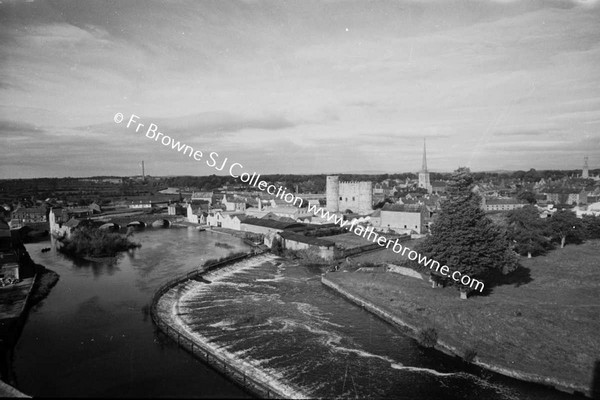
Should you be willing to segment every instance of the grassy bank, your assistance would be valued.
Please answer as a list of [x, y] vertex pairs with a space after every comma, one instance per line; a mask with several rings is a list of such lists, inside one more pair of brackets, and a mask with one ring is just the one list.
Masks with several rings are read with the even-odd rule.
[[598, 317], [600, 309], [600, 241], [590, 241], [582, 245], [571, 246], [551, 252], [546, 256], [522, 260], [522, 264], [529, 272], [531, 282], [520, 285], [505, 285], [494, 288], [490, 296], [460, 300], [455, 289], [431, 289], [427, 282], [390, 273], [371, 273], [349, 272], [328, 274], [327, 278], [349, 292], [365, 299], [409, 324], [423, 329], [432, 328], [436, 330], [438, 340], [456, 349], [458, 355], [519, 373], [549, 378], [549, 382], [559, 382], [590, 392], [595, 365], [600, 359], [600, 321]]

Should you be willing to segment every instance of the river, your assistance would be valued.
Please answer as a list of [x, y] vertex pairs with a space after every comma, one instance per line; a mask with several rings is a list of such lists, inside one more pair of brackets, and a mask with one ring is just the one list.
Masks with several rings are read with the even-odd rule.
[[[181, 321], [212, 340], [214, 345], [226, 349], [313, 396], [424, 399], [568, 399], [573, 397], [553, 390], [466, 367], [452, 358], [431, 350], [425, 350], [393, 327], [339, 297], [320, 283], [320, 271], [273, 259], [249, 265], [237, 272], [217, 273], [211, 284], [200, 283], [180, 300]], [[77, 263], [54, 251], [40, 253], [49, 242], [28, 244], [27, 249], [34, 260], [60, 274], [60, 280], [46, 299], [32, 310], [16, 348], [13, 366], [19, 389], [32, 396], [117, 397], [247, 397], [243, 391], [201, 362], [194, 359], [157, 331], [151, 321], [148, 307], [154, 290], [169, 278], [190, 270], [205, 260], [248, 248], [241, 240], [224, 235], [187, 229], [149, 230], [134, 235], [143, 247], [122, 256], [113, 264]], [[226, 242], [234, 245], [232, 249], [217, 248], [215, 242]]]

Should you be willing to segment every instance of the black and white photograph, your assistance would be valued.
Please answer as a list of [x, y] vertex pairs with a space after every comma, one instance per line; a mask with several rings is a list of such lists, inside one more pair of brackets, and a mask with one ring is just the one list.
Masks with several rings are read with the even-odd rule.
[[600, 0], [0, 0], [0, 397], [125, 398], [480, 400], [600, 400]]

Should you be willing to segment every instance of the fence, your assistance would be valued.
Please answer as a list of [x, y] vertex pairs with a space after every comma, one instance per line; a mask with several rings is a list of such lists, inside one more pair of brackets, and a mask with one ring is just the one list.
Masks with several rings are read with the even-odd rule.
[[163, 295], [176, 286], [190, 279], [194, 279], [211, 270], [221, 268], [232, 263], [264, 253], [264, 251], [247, 254], [220, 262], [207, 267], [201, 267], [182, 276], [170, 280], [159, 287], [152, 298], [151, 309], [151, 318], [155, 325], [164, 333], [175, 341], [180, 347], [189, 352], [195, 357], [203, 361], [235, 382], [247, 390], [262, 398], [284, 398], [286, 395], [263, 383], [253, 376], [227, 363], [223, 358], [213, 353], [211, 349], [201, 343], [196, 342], [186, 334], [176, 328], [161, 320], [158, 315], [157, 308], [158, 302]]

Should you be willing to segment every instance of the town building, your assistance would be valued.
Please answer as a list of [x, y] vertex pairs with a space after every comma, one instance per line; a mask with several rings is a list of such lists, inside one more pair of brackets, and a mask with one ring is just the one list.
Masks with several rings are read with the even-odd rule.
[[206, 224], [214, 227], [218, 227], [240, 231], [241, 230], [241, 223], [247, 218], [244, 213], [226, 212], [220, 211], [216, 211], [208, 214], [206, 218]]
[[47, 208], [43, 206], [38, 207], [19, 207], [12, 212], [12, 220], [14, 220], [12, 224], [14, 228], [18, 225], [22, 226], [26, 224], [31, 223], [47, 222]]
[[214, 192], [210, 191], [205, 191], [203, 192], [193, 192], [191, 196], [191, 202], [206, 202], [210, 205], [213, 205], [215, 201], [215, 196]]
[[399, 233], [424, 234], [426, 233], [429, 220], [429, 211], [426, 206], [417, 204], [413, 205], [401, 204], [386, 204], [381, 210], [379, 219], [380, 223], [379, 228], [386, 230], [393, 230]]
[[328, 260], [334, 259], [335, 245], [333, 242], [315, 237], [307, 236], [287, 231], [283, 231], [278, 234], [282, 244], [283, 249], [296, 250], [315, 250], [321, 258]]
[[147, 201], [141, 200], [137, 200], [139, 201], [132, 201], [128, 203], [128, 208], [135, 209], [151, 209], [152, 205], [151, 201], [145, 200]]
[[547, 201], [552, 202], [555, 204], [565, 204], [572, 205], [587, 204], [587, 192], [584, 190], [572, 188], [554, 188], [552, 189], [548, 189], [543, 193], [546, 195]]
[[430, 175], [427, 169], [426, 150], [426, 144], [424, 139], [423, 155], [422, 162], [422, 167], [418, 175], [418, 188], [426, 189], [429, 194], [433, 193], [433, 189], [430, 180]]
[[483, 210], [487, 212], [500, 211], [510, 211], [516, 209], [521, 208], [528, 204], [527, 202], [514, 198], [489, 198], [489, 199], [482, 195], [482, 202], [481, 206]]
[[206, 225], [207, 223], [208, 212], [201, 207], [193, 207], [192, 204], [188, 204], [186, 210], [186, 218], [188, 222], [197, 224]]
[[327, 176], [326, 181], [326, 200], [327, 202], [326, 209], [331, 212], [343, 212], [350, 210], [355, 213], [368, 214], [372, 211], [373, 199], [373, 191], [372, 182], [368, 181], [358, 182], [359, 181], [347, 182], [340, 182], [338, 176]]
[[223, 197], [221, 201], [221, 204], [225, 206], [227, 211], [244, 212], [246, 209], [246, 201], [243, 199], [236, 198], [232, 196], [223, 195]]
[[14, 247], [14, 240], [9, 225], [4, 220], [0, 220], [0, 278], [4, 279], [9, 278], [16, 279], [20, 279], [19, 254]]
[[176, 215], [186, 215], [187, 210], [186, 207], [185, 207], [180, 204], [176, 203], [172, 203], [167, 206], [167, 214], [175, 216]]

